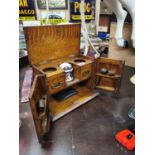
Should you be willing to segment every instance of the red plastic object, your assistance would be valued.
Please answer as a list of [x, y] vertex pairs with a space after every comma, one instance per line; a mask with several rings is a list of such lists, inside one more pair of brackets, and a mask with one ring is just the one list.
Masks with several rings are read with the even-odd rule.
[[135, 137], [134, 132], [133, 134], [130, 130], [126, 129], [124, 130], [123, 130], [117, 133], [115, 137], [118, 142], [120, 143], [129, 150], [131, 151], [134, 150], [135, 146]]

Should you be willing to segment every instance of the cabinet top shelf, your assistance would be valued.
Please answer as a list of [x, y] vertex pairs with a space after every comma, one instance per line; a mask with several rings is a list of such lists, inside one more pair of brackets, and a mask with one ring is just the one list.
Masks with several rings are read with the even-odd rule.
[[109, 75], [98, 73], [96, 73], [96, 76], [101, 76], [102, 77], [115, 79], [120, 78], [120, 75]]

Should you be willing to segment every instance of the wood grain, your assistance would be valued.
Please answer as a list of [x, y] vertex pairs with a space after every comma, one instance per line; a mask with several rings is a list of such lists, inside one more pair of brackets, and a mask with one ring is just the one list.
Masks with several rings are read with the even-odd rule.
[[25, 27], [24, 30], [25, 36], [28, 52], [29, 60], [31, 64], [37, 64], [41, 63], [45, 61], [58, 59], [66, 57], [70, 55], [75, 55], [79, 53], [80, 49], [80, 36], [81, 28], [80, 24], [66, 24], [64, 25], [59, 25], [41, 26]]
[[99, 58], [97, 61], [97, 72], [96, 73], [100, 72], [101, 67], [102, 68], [106, 68], [106, 69], [115, 71], [115, 75], [122, 75], [123, 70], [125, 62], [126, 61], [121, 60], [117, 60], [108, 58]]
[[[33, 118], [37, 135], [40, 144], [41, 143], [43, 142], [43, 138], [44, 134], [48, 132], [49, 130], [50, 124], [50, 120], [48, 108], [48, 100], [47, 87], [46, 80], [44, 75], [36, 75], [33, 83], [30, 95], [30, 105]], [[38, 109], [38, 103], [40, 99], [44, 99], [44, 107], [45, 107], [43, 112], [39, 112]]]
[[[74, 85], [78, 83], [83, 80], [85, 80], [91, 77], [92, 75], [92, 67], [93, 61], [88, 57], [83, 56], [79, 55], [79, 56], [60, 58], [62, 59], [57, 59], [52, 61], [48, 61], [48, 62], [44, 64], [40, 64], [35, 67], [35, 70], [37, 67], [39, 72], [40, 70], [44, 75], [45, 73], [48, 83], [48, 90], [49, 94], [53, 94], [58, 92], [59, 91], [63, 90], [63, 89], [72, 85]], [[65, 79], [65, 75], [66, 77], [64, 70], [59, 67], [60, 65], [60, 64], [64, 63], [65, 62], [72, 64], [73, 68], [73, 74], [74, 80], [71, 82], [66, 82]], [[52, 71], [46, 72], [44, 70], [51, 67], [56, 69], [54, 70], [56, 71]], [[54, 85], [60, 85], [59, 87], [55, 88], [51, 87]], [[85, 62], [79, 63], [81, 62], [77, 62], [74, 60], [81, 60]], [[90, 84], [91, 85], [93, 84], [93, 80]]]
[[89, 101], [98, 95], [99, 95], [98, 93], [94, 92], [86, 87], [84, 86], [80, 86], [77, 85], [73, 87], [79, 92], [77, 94], [73, 96], [68, 98], [68, 99], [61, 101], [56, 100], [54, 97], [51, 97], [51, 99], [49, 105], [50, 110], [53, 117], [53, 121], [54, 121], [60, 118], [68, 113], [73, 110], [77, 108], [85, 103]]
[[[96, 88], [97, 88], [109, 91], [119, 91], [121, 85], [121, 81], [124, 67], [125, 61], [112, 59], [106, 58], [99, 58], [96, 63], [97, 63], [96, 68]], [[101, 70], [102, 68], [107, 69], [109, 71], [113, 71], [114, 73], [114, 75], [102, 74], [101, 75]]]

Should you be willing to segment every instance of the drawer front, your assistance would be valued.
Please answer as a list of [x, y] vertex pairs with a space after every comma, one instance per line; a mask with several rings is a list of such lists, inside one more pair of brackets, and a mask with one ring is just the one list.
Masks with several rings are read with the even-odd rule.
[[92, 73], [92, 64], [87, 64], [89, 65], [83, 66], [81, 67], [80, 76], [80, 80], [84, 80], [90, 77]]
[[51, 77], [48, 79], [48, 89], [50, 94], [53, 94], [65, 88], [65, 74], [63, 75], [59, 75]]
[[78, 67], [74, 67], [73, 74], [74, 78], [76, 78], [80, 79], [80, 67], [76, 66]]
[[57, 81], [65, 81], [65, 73], [61, 74], [63, 73], [59, 74], [48, 77], [48, 82], [53, 83]]

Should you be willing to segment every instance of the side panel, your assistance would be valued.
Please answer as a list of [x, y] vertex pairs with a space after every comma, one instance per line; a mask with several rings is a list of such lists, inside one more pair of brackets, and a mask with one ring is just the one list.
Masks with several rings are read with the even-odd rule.
[[32, 78], [34, 82], [34, 80], [35, 76], [39, 74], [43, 74], [42, 75], [44, 74], [39, 68], [34, 65], [32, 65], [33, 74], [33, 78]]
[[36, 75], [34, 79], [31, 91], [30, 98], [30, 105], [33, 118], [37, 135], [38, 137], [39, 143], [43, 143], [43, 138], [46, 132], [47, 133], [49, 131], [50, 125], [50, 120], [48, 106], [47, 86], [46, 81], [46, 77], [43, 75]]

